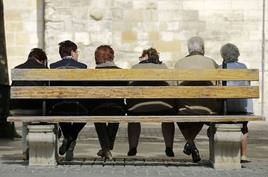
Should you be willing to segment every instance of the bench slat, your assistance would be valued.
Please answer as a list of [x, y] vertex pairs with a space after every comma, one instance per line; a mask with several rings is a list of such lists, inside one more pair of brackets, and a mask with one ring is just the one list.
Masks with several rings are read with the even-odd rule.
[[140, 80], [183, 80], [187, 81], [202, 80], [244, 80], [259, 81], [259, 73], [258, 69], [229, 69], [207, 70], [202, 70], [198, 69], [194, 70], [160, 69], [95, 69], [12, 69], [11, 77], [13, 81], [18, 80], [33, 80], [40, 81], [61, 80], [70, 81], [68, 80], [87, 81], [97, 81], [104, 80], [102, 81], [113, 80], [121, 81]]
[[149, 87], [145, 86], [126, 87], [122, 86], [114, 87], [96, 87], [58, 86], [53, 87], [45, 86], [27, 86], [23, 87], [11, 87], [11, 98], [14, 99], [88, 99], [92, 98], [96, 99], [129, 98], [259, 98], [259, 86], [241, 86], [237, 87], [231, 86], [176, 86]]
[[229, 122], [252, 121], [263, 121], [265, 120], [263, 116], [255, 115], [198, 115], [194, 116], [188, 115], [180, 115], [176, 116], [27, 116], [12, 116], [7, 119], [10, 122], [45, 122], [49, 123], [68, 122], [146, 122], [150, 123], [171, 122]]

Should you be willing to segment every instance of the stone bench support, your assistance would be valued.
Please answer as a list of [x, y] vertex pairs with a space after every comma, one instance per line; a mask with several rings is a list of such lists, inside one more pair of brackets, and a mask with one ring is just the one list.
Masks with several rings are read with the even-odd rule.
[[241, 159], [240, 148], [241, 144], [242, 136], [241, 130], [242, 124], [215, 124], [217, 125], [212, 125], [210, 128], [210, 160], [212, 164], [212, 166], [216, 169], [239, 169], [241, 168], [240, 157]]
[[57, 164], [56, 159], [56, 136], [54, 132], [54, 125], [28, 125], [29, 132], [28, 135], [27, 139], [29, 143], [29, 165], [31, 166], [35, 165], [44, 166], [53, 166]]

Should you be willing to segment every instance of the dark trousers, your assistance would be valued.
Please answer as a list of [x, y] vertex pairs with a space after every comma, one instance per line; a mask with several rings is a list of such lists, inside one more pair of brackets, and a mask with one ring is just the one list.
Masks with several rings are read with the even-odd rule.
[[[88, 115], [88, 112], [86, 108], [81, 104], [77, 101], [63, 101], [54, 105], [50, 111], [49, 114], [55, 116], [75, 116]], [[74, 140], [76, 140], [80, 131], [81, 131], [86, 124], [87, 123], [59, 123], [59, 125], [63, 134], [64, 138]]]
[[[119, 123], [94, 123], [95, 127], [98, 137], [101, 148], [105, 151], [114, 149], [113, 148], [117, 132], [119, 127]], [[100, 106], [91, 111], [91, 115], [95, 115], [98, 116], [103, 115], [103, 116], [107, 115], [112, 116], [121, 115], [125, 115], [125, 113], [124, 109], [120, 106], [113, 104], [109, 104], [101, 106]]]

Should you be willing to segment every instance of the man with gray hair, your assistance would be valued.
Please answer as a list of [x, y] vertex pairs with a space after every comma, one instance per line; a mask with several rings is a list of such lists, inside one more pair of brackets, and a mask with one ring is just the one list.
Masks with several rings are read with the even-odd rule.
[[[175, 69], [217, 69], [218, 67], [217, 63], [212, 59], [204, 56], [205, 51], [204, 46], [204, 42], [202, 38], [196, 36], [188, 39], [188, 50], [189, 54], [185, 57], [177, 61], [175, 65]], [[177, 104], [178, 106], [178, 114], [185, 115], [207, 115], [218, 114], [220, 106], [217, 100], [207, 99], [180, 99]], [[198, 162], [201, 160], [198, 149], [196, 147], [194, 141], [195, 138], [202, 128], [204, 123], [177, 123], [183, 135], [187, 142], [186, 143], [183, 152], [188, 155], [192, 155], [193, 162]], [[203, 86], [211, 86], [215, 84], [210, 81], [184, 81], [182, 82], [178, 82], [178, 85], [185, 86], [194, 86], [198, 85]]]

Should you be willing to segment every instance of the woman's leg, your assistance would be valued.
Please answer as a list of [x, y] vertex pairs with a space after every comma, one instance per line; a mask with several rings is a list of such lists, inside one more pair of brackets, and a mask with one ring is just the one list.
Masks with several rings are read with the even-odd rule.
[[139, 123], [128, 123], [128, 136], [129, 146], [129, 150], [128, 155], [136, 155], [136, 152], [137, 148], [140, 135], [141, 131], [141, 124]]
[[162, 131], [163, 135], [166, 148], [165, 152], [167, 156], [172, 157], [174, 157], [173, 147], [174, 137], [175, 127], [173, 122], [169, 123], [163, 123], [161, 124], [162, 128]]

